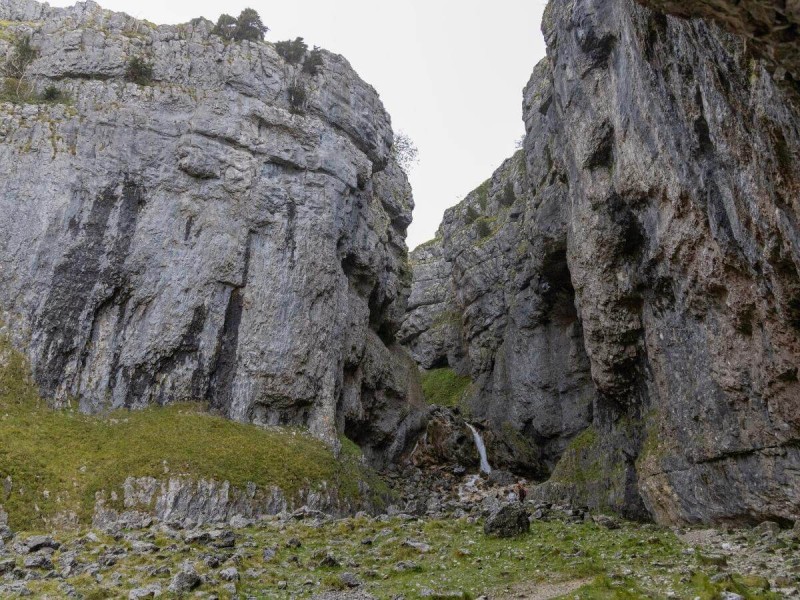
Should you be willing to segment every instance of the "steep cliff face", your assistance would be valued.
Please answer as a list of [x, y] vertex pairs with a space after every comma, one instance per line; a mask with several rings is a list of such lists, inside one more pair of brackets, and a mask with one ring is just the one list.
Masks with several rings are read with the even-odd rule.
[[749, 48], [761, 58], [765, 60], [779, 81], [786, 79], [796, 89], [800, 83], [800, 36], [797, 31], [800, 26], [800, 5], [794, 0], [752, 0], [745, 2], [734, 0], [637, 0], [643, 5], [664, 13], [686, 18], [701, 18], [711, 20], [718, 23], [728, 30], [745, 38]]
[[[201, 19], [185, 25], [157, 27], [88, 2], [63, 10], [28, 0], [1, 0], [0, 58], [13, 56], [13, 42], [29, 35], [38, 56], [25, 73], [36, 93], [53, 84], [68, 96], [69, 103], [0, 103], [0, 310], [18, 346], [26, 348], [41, 391], [59, 406], [77, 401], [84, 412], [201, 399], [232, 419], [261, 423], [306, 425], [335, 445], [337, 432], [346, 432], [368, 447], [375, 461], [396, 455], [404, 447], [406, 433], [418, 426], [419, 414], [408, 401], [409, 364], [393, 338], [404, 313], [409, 279], [405, 238], [413, 204], [407, 179], [391, 156], [391, 122], [375, 91], [361, 80], [342, 57], [325, 52], [316, 75], [284, 61], [270, 43], [230, 42], [211, 34], [212, 23]], [[151, 85], [127, 83], [124, 75], [132, 57], [153, 65]]]
[[[500, 438], [509, 430], [536, 444], [553, 474], [535, 493], [671, 522], [797, 518], [800, 504], [800, 385], [797, 367], [800, 357], [800, 231], [797, 226], [800, 104], [791, 87], [780, 85], [742, 40], [707, 22], [682, 20], [643, 8], [631, 0], [589, 0], [578, 3], [553, 0], [546, 11], [543, 26], [549, 51], [525, 90], [525, 164], [510, 174], [506, 165], [492, 178], [485, 207], [480, 189], [446, 215], [437, 241], [412, 255], [416, 273], [427, 256], [437, 256], [438, 303], [412, 308], [401, 334], [424, 367], [461, 353], [474, 384], [465, 404], [473, 419], [486, 421]], [[455, 329], [439, 346], [427, 343], [433, 328], [413, 329], [446, 314]], [[506, 179], [512, 182], [516, 194], [510, 207], [500, 206]], [[412, 299], [432, 288], [426, 274], [413, 284]]]

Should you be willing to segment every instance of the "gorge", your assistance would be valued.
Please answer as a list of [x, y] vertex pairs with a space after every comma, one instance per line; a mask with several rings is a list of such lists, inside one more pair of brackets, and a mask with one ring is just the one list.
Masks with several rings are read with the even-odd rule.
[[[135, 434], [163, 406], [171, 427], [199, 423], [190, 403], [214, 415], [215, 444], [253, 435], [324, 470], [325, 481], [309, 488], [309, 464], [283, 478], [219, 473], [208, 467], [188, 483], [174, 470], [203, 462], [182, 457], [179, 468], [149, 457], [148, 472], [115, 473], [114, 485], [81, 488], [81, 508], [68, 515], [57, 506], [87, 470], [82, 457], [39, 490], [43, 460], [13, 472], [20, 429], [4, 433], [0, 464], [0, 530], [86, 520], [117, 534], [121, 523], [184, 520], [196, 525], [298, 512], [280, 523], [387, 510], [478, 519], [496, 491], [455, 503], [441, 489], [468, 467], [502, 488], [522, 476], [530, 482], [529, 499], [544, 517], [559, 510], [594, 536], [592, 514], [605, 513], [662, 526], [774, 524], [776, 537], [800, 517], [800, 8], [784, 1], [550, 0], [541, 23], [548, 49], [524, 89], [522, 112], [526, 134], [519, 150], [442, 219], [436, 238], [409, 253], [405, 240], [414, 205], [408, 178], [398, 163], [391, 120], [376, 90], [359, 78], [345, 58], [322, 49], [289, 58], [269, 42], [222, 39], [208, 19], [161, 27], [87, 2], [59, 9], [32, 0], [0, 0], [0, 61], [4, 61], [0, 121], [0, 338], [0, 408], [18, 418], [17, 397], [38, 398], [69, 417], [92, 447], [110, 443], [84, 415], [107, 415]], [[382, 535], [377, 525], [360, 522], [350, 528], [372, 542]], [[411, 538], [392, 556], [401, 560], [427, 546]], [[204, 449], [240, 467], [235, 448], [217, 449]], [[433, 376], [446, 392], [437, 403], [425, 393]], [[359, 456], [340, 470], [333, 457]], [[405, 505], [391, 495], [408, 483]], [[390, 476], [386, 489], [367, 470]], [[420, 520], [417, 535], [433, 535]]]

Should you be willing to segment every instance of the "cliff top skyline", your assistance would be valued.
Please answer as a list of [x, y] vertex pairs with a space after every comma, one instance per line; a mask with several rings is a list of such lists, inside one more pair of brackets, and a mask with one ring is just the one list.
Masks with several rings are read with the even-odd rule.
[[[505, 158], [514, 152], [516, 141], [525, 133], [519, 117], [523, 87], [529, 78], [531, 65], [539, 61], [546, 53], [539, 23], [547, 0], [508, 0], [493, 4], [467, 0], [454, 9], [449, 3], [414, 0], [397, 5], [383, 5], [378, 9], [366, 0], [346, 0], [334, 3], [317, 0], [277, 3], [262, 0], [178, 2], [110, 0], [102, 2], [102, 7], [154, 22], [177, 24], [201, 15], [215, 22], [221, 12], [237, 15], [246, 6], [257, 10], [270, 30], [265, 38], [272, 42], [303, 36], [309, 45], [317, 45], [345, 56], [362, 78], [374, 86], [392, 117], [394, 130], [409, 134], [419, 149], [419, 162], [409, 170], [416, 206], [407, 239], [410, 250], [433, 237], [446, 209], [458, 203]], [[77, 0], [50, 0], [50, 6], [71, 7]]]

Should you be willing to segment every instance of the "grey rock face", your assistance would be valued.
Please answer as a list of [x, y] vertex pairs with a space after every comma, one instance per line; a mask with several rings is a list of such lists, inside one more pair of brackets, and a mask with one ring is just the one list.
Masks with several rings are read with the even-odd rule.
[[[701, 18], [715, 21], [730, 31], [745, 37], [752, 48], [778, 70], [782, 69], [790, 74], [790, 80], [795, 87], [800, 80], [800, 37], [797, 32], [800, 25], [800, 4], [795, 0], [751, 0], [744, 2], [732, 0], [636, 0], [644, 5], [661, 12], [687, 18]], [[783, 75], [779, 70], [777, 74], [778, 79], [782, 79]]]
[[[525, 90], [524, 113], [527, 133], [523, 153], [502, 167], [488, 183], [446, 214], [437, 241], [414, 258], [437, 253], [444, 257], [440, 287], [453, 289], [453, 300], [440, 300], [441, 312], [456, 314], [457, 334], [448, 339], [463, 342], [467, 369], [475, 383], [467, 408], [494, 428], [499, 438], [534, 440], [554, 474], [551, 481], [533, 492], [533, 497], [621, 511], [633, 517], [652, 516], [662, 522], [794, 520], [799, 512], [800, 383], [797, 368], [800, 357], [800, 232], [798, 225], [800, 102], [791, 87], [781, 86], [741, 39], [703, 21], [686, 21], [648, 10], [629, 0], [591, 0], [575, 3], [553, 0], [544, 14], [544, 29], [549, 51]], [[423, 366], [451, 360], [435, 343], [422, 348], [408, 345]], [[422, 319], [417, 306], [407, 317], [403, 332]], [[512, 181], [514, 201], [503, 207], [505, 181]], [[428, 275], [415, 282], [412, 297], [424, 295]], [[423, 327], [413, 339], [432, 339]]]
[[[329, 515], [343, 516], [354, 514], [361, 510], [376, 512], [376, 507], [370, 505], [368, 499], [356, 505], [343, 499], [333, 487], [303, 489], [293, 496], [288, 496], [278, 487], [263, 489], [252, 484], [243, 489], [231, 486], [229, 482], [199, 481], [176, 477], [161, 481], [148, 477], [137, 478], [129, 477], [124, 484], [123, 504], [126, 509], [121, 512], [106, 505], [105, 497], [98, 499], [94, 508], [93, 526], [104, 531], [116, 531], [124, 529], [141, 529], [150, 526], [154, 517], [162, 522], [177, 521], [189, 526], [229, 523], [242, 519], [257, 519], [302, 507]], [[220, 547], [232, 540], [208, 537], [209, 533], [204, 533], [207, 542]]]
[[[390, 155], [393, 137], [389, 118], [374, 90], [358, 78], [344, 58], [325, 52], [319, 74], [312, 76], [285, 62], [269, 43], [227, 43], [212, 34], [210, 22], [156, 27], [87, 2], [62, 10], [28, 0], [0, 0], [4, 34], [0, 39], [0, 59], [10, 53], [13, 36], [28, 33], [39, 55], [26, 74], [38, 92], [53, 83], [72, 98], [71, 104], [0, 104], [0, 316], [19, 347], [26, 349], [42, 392], [60, 406], [78, 399], [83, 412], [203, 399], [232, 419], [259, 423], [305, 425], [335, 446], [338, 432], [349, 429], [379, 463], [404, 448], [406, 434], [419, 428], [419, 414], [407, 401], [408, 364], [393, 340], [405, 310], [409, 279], [405, 238], [413, 204], [407, 179]], [[140, 56], [153, 65], [153, 85], [139, 86], [123, 80], [129, 59]], [[302, 85], [308, 96], [303, 106], [291, 105], [288, 89]], [[381, 419], [364, 419], [372, 412], [380, 412]]]

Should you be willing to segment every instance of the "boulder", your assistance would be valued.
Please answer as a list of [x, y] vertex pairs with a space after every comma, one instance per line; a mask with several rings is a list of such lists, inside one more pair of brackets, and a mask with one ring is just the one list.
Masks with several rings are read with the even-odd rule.
[[498, 510], [486, 518], [484, 525], [484, 533], [491, 536], [503, 538], [511, 538], [525, 534], [530, 531], [530, 514], [523, 504], [515, 503], [511, 503], [503, 506]]

